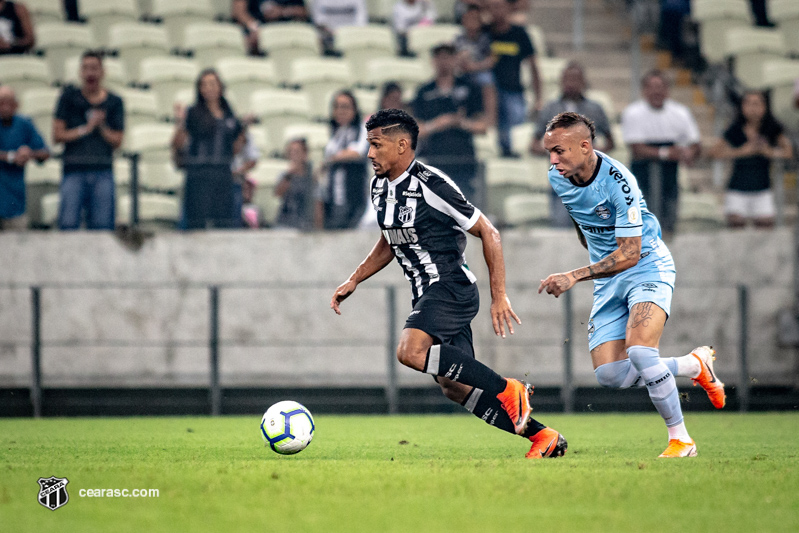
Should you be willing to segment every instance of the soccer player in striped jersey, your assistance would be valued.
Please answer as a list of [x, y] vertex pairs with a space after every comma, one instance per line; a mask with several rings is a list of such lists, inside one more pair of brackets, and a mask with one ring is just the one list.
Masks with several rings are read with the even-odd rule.
[[433, 375], [445, 395], [491, 425], [529, 439], [532, 443], [528, 458], [557, 457], [565, 453], [567, 445], [561, 434], [531, 418], [531, 387], [516, 379], [502, 377], [475, 358], [470, 324], [479, 309], [479, 298], [474, 276], [465, 263], [466, 232], [480, 238], [489, 272], [492, 302], [491, 316], [495, 333], [504, 338], [507, 332], [513, 334], [513, 321], [520, 323], [505, 292], [505, 271], [499, 232], [477, 208], [470, 204], [449, 177], [433, 167], [427, 166], [414, 159], [419, 125], [404, 111], [389, 109], [378, 111], [366, 124], [370, 146], [368, 154], [376, 174], [370, 185], [371, 199], [382, 233], [373, 249], [347, 280], [337, 288], [331, 300], [331, 308], [340, 315], [340, 303], [353, 293], [358, 285], [385, 267], [396, 257], [411, 285], [413, 308], [406, 322], [397, 350], [398, 361], [410, 368]]
[[722, 408], [725, 403], [724, 387], [713, 371], [714, 350], [706, 346], [698, 347], [686, 356], [661, 359], [658, 346], [669, 313], [676, 272], [671, 254], [662, 240], [659, 222], [648, 210], [634, 176], [625, 166], [593, 148], [595, 128], [591, 119], [577, 113], [567, 112], [555, 116], [547, 125], [543, 141], [550, 158], [549, 181], [574, 221], [580, 241], [589, 251], [591, 264], [568, 272], [553, 274], [542, 281], [539, 289], [557, 297], [580, 281], [594, 280], [594, 301], [588, 326], [589, 347], [597, 379], [602, 386], [621, 388], [645, 385], [653, 403], [666, 423], [669, 436], [668, 448], [659, 457], [695, 457], [697, 448], [685, 426], [674, 376], [687, 376], [704, 388], [715, 407]]

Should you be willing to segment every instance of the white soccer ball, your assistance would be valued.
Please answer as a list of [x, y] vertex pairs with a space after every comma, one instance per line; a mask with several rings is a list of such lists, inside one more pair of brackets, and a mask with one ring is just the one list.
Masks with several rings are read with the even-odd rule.
[[266, 443], [277, 453], [286, 455], [295, 454], [306, 448], [313, 438], [315, 427], [312, 415], [303, 405], [293, 401], [281, 401], [271, 406], [262, 417], [261, 426], [261, 433]]

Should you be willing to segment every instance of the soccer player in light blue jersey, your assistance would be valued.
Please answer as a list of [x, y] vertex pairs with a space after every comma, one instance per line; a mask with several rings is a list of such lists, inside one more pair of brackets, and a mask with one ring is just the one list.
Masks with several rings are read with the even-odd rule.
[[705, 389], [716, 409], [725, 405], [724, 387], [713, 371], [714, 350], [706, 346], [698, 347], [686, 356], [661, 359], [658, 346], [669, 313], [676, 272], [670, 252], [662, 240], [659, 222], [647, 209], [634, 175], [623, 165], [593, 148], [595, 130], [593, 122], [583, 115], [567, 112], [555, 116], [547, 125], [543, 143], [550, 156], [549, 180], [575, 223], [580, 241], [590, 254], [590, 265], [566, 272], [552, 274], [542, 281], [538, 293], [544, 291], [557, 297], [581, 281], [594, 280], [594, 299], [588, 329], [589, 347], [597, 380], [602, 386], [620, 388], [645, 386], [653, 403], [666, 423], [669, 436], [668, 448], [659, 457], [693, 457], [698, 448], [685, 427], [674, 376], [688, 377]]

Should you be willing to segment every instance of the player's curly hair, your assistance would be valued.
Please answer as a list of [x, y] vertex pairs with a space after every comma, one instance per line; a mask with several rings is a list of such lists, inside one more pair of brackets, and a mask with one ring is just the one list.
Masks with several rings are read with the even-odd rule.
[[549, 132], [559, 128], [569, 128], [573, 126], [581, 124], [587, 127], [590, 131], [592, 143], [595, 139], [596, 133], [596, 128], [594, 122], [589, 118], [584, 115], [573, 112], [564, 112], [555, 116], [547, 123], [545, 132]]
[[394, 129], [409, 134], [411, 138], [411, 149], [416, 150], [419, 129], [418, 125], [413, 117], [406, 112], [398, 109], [383, 109], [372, 115], [366, 123], [366, 127], [367, 131], [379, 128], [385, 128]]

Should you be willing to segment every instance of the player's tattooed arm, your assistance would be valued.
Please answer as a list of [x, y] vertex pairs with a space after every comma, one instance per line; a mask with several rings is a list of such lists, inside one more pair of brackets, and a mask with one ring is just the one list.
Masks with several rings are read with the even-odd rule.
[[331, 300], [330, 306], [338, 315], [342, 314], [338, 305], [342, 302], [354, 292], [360, 282], [364, 281], [384, 268], [390, 263], [394, 256], [390, 245], [386, 240], [382, 234], [381, 237], [367, 256], [346, 281], [337, 288]]
[[618, 248], [606, 257], [596, 263], [569, 272], [553, 274], [542, 280], [538, 290], [539, 295], [543, 290], [557, 297], [571, 288], [578, 282], [610, 277], [636, 265], [640, 257], [641, 243], [641, 237], [622, 237], [617, 239]]

